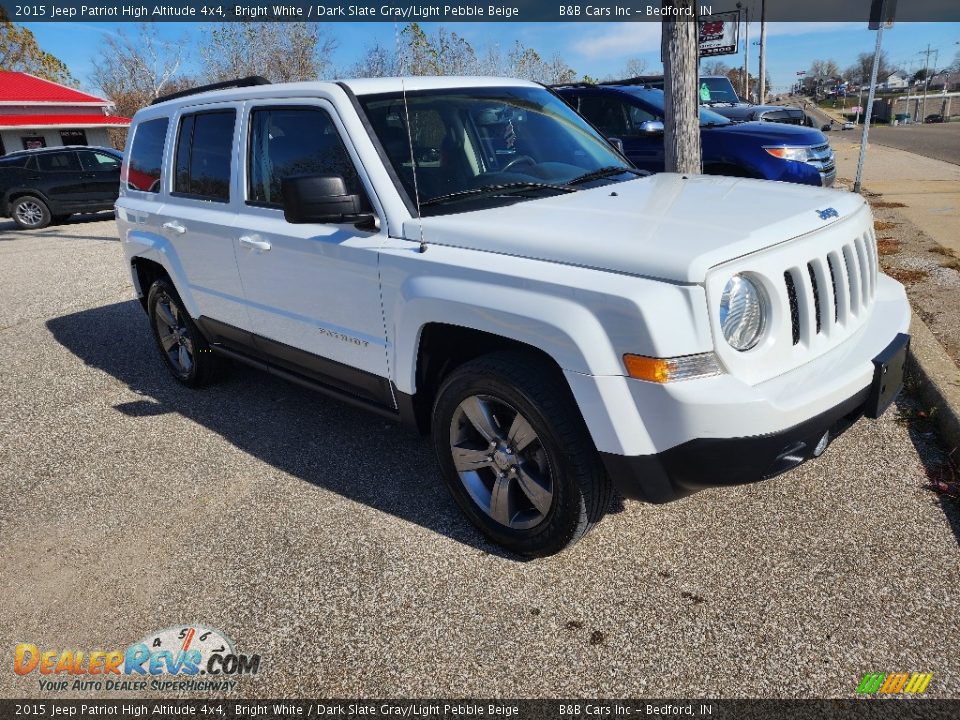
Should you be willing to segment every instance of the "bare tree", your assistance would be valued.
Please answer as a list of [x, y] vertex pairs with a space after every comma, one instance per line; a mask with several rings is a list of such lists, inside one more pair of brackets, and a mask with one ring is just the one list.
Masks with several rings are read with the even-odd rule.
[[841, 72], [837, 63], [831, 59], [826, 60], [814, 60], [811, 64], [808, 74], [814, 77], [828, 77], [835, 78], [840, 76]]
[[61, 84], [75, 85], [76, 81], [72, 76], [64, 63], [53, 55], [41, 49], [32, 32], [28, 28], [11, 23], [4, 8], [0, 6], [0, 69], [11, 71], [26, 72]]
[[687, 19], [678, 19], [686, 16], [693, 17], [695, 12], [695, 0], [669, 0], [663, 4], [679, 9], [679, 15], [667, 15], [662, 23], [662, 52], [664, 59], [664, 80], [665, 130], [664, 134], [665, 168], [666, 172], [695, 173], [701, 172], [701, 154], [698, 93], [698, 72], [697, 23]]
[[635, 57], [629, 59], [626, 63], [620, 75], [621, 78], [631, 78], [643, 75], [647, 67], [647, 61], [644, 59]]
[[706, 76], [726, 76], [730, 73], [731, 69], [727, 64], [719, 60], [713, 60], [704, 64], [703, 73]]
[[342, 75], [353, 77], [388, 77], [402, 74], [396, 57], [391, 51], [379, 44], [375, 44], [373, 47], [369, 48], [361, 58]]
[[476, 73], [478, 64], [476, 52], [469, 42], [455, 32], [448, 32], [442, 25], [438, 30], [432, 42], [436, 49], [436, 66], [437, 74], [444, 75], [468, 75]]
[[547, 84], [561, 84], [575, 81], [577, 76], [575, 70], [568, 65], [559, 53], [553, 55], [549, 61], [545, 61], [538, 51], [533, 48], [524, 46], [520, 41], [516, 41], [507, 58], [507, 71], [511, 76]]
[[160, 38], [155, 24], [142, 23], [138, 26], [135, 35], [131, 36], [121, 30], [116, 34], [105, 37], [93, 64], [92, 81], [115, 105], [119, 114], [129, 116], [161, 95], [181, 88], [187, 82], [180, 72], [183, 60], [185, 44], [181, 41], [167, 41]]
[[200, 55], [203, 62], [203, 78], [209, 83], [253, 75], [262, 75], [275, 82], [286, 82], [316, 79], [323, 76], [331, 67], [331, 57], [337, 42], [325, 34], [317, 23], [250, 23], [222, 23], [207, 30], [205, 42], [200, 46]]
[[[870, 81], [874, 54], [871, 52], [858, 54], [856, 62], [848, 68], [845, 74], [847, 79], [859, 85], [867, 85]], [[878, 78], [885, 80], [893, 71], [893, 70], [886, 52], [881, 49], [879, 63]]]

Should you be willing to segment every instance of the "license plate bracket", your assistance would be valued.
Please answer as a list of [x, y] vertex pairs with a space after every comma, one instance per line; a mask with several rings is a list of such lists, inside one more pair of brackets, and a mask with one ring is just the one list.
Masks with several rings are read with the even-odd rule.
[[880, 417], [898, 395], [903, 386], [904, 373], [907, 355], [910, 342], [910, 336], [900, 332], [893, 341], [878, 356], [873, 359], [874, 373], [872, 384], [865, 408], [865, 413], [867, 417], [875, 419]]

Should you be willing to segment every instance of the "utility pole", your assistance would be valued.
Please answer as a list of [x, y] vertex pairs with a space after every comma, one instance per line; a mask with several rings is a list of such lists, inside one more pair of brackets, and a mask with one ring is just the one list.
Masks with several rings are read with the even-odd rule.
[[760, 38], [759, 82], [759, 91], [758, 102], [762, 105], [765, 101], [766, 88], [765, 84], [766, 64], [766, 17], [765, 6], [766, 0], [761, 0], [761, 15]]
[[938, 60], [938, 50], [932, 50], [928, 42], [927, 49], [916, 54], [925, 54], [926, 58], [925, 62], [924, 79], [923, 78], [924, 86], [923, 98], [922, 102], [921, 121], [926, 117], [926, 107], [927, 91], [929, 83], [929, 59], [931, 54], [934, 54]]
[[860, 193], [862, 185], [862, 176], [868, 142], [868, 138], [873, 108], [879, 64], [886, 6], [889, 0], [881, 0], [879, 12], [880, 21], [877, 27], [877, 33], [874, 57], [872, 67], [870, 84], [864, 121], [864, 125], [853, 192]]
[[750, 45], [749, 36], [749, 8], [745, 6], [745, 15], [746, 19], [745, 26], [745, 39], [744, 62], [743, 97], [746, 102], [751, 102], [749, 91], [749, 49]]
[[696, 16], [696, 0], [667, 0], [665, 4], [679, 9], [680, 13], [668, 15], [662, 22], [662, 55], [664, 59], [664, 137], [665, 171], [678, 173], [700, 173], [702, 169], [699, 118], [698, 73], [698, 48], [699, 24], [682, 18]]

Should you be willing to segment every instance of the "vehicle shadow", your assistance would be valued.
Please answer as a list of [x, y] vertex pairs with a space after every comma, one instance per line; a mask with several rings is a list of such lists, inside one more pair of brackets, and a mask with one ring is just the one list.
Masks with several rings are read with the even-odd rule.
[[[960, 450], [955, 450], [951, 456], [944, 450], [939, 441], [935, 427], [930, 418], [930, 414], [915, 393], [905, 392], [896, 400], [897, 420], [906, 426], [912, 443], [920, 459], [929, 482], [927, 487], [931, 500], [940, 506], [950, 526], [958, 545], [960, 545], [960, 500], [940, 491], [938, 487], [940, 483], [953, 483], [954, 493], [960, 486], [960, 478], [957, 474], [956, 468], [960, 462]], [[913, 375], [908, 375], [907, 384], [919, 382]]]
[[115, 233], [111, 236], [91, 236], [71, 234], [63, 235], [59, 229], [75, 225], [82, 225], [115, 220], [115, 212], [108, 212], [74, 215], [62, 223], [50, 225], [40, 230], [22, 230], [11, 220], [0, 220], [0, 240], [13, 240], [16, 236], [7, 233], [17, 233], [21, 236], [40, 237], [63, 237], [69, 239], [83, 239], [113, 241], [119, 241], [119, 236]]
[[392, 422], [250, 368], [235, 363], [220, 384], [197, 392], [178, 385], [167, 373], [155, 346], [139, 301], [132, 300], [86, 310], [50, 320], [45, 324], [57, 341], [87, 365], [109, 373], [144, 399], [117, 404], [114, 409], [132, 418], [177, 413], [220, 435], [229, 443], [273, 467], [309, 483], [423, 527], [481, 551], [515, 561], [524, 560], [486, 541], [461, 513], [443, 485], [430, 442]]

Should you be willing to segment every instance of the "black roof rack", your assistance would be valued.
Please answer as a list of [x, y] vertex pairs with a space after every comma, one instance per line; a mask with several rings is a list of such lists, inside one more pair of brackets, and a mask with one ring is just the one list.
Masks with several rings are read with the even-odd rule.
[[238, 88], [265, 85], [271, 84], [269, 80], [261, 76], [251, 76], [242, 78], [209, 84], [161, 96], [152, 101], [151, 105], [159, 104], [166, 101], [212, 91], [233, 88]]
[[656, 84], [662, 84], [664, 79], [662, 75], [644, 75], [625, 79], [606, 81], [599, 84], [604, 85], [638, 85], [652, 87], [656, 87]]
[[552, 89], [558, 88], [579, 87], [596, 87], [595, 83], [584, 81], [578, 81], [576, 82], [561, 83], [549, 85], [545, 86]]

